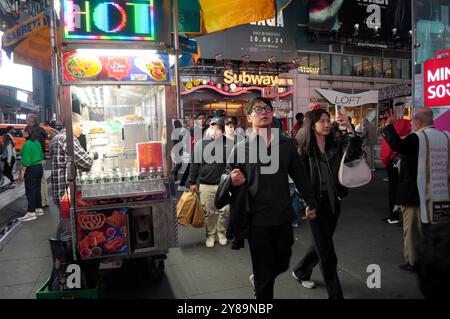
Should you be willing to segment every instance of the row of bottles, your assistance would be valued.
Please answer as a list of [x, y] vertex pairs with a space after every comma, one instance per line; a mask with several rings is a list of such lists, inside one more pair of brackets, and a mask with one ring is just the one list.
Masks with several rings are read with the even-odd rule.
[[133, 194], [157, 192], [161, 192], [165, 191], [164, 179], [164, 175], [162, 167], [158, 167], [156, 171], [153, 167], [149, 167], [148, 172], [145, 168], [137, 169], [133, 169], [125, 168], [124, 170], [116, 169], [112, 170], [110, 169], [99, 172], [91, 172], [89, 173], [83, 172], [80, 180], [81, 186], [82, 197], [86, 198], [93, 197], [99, 197], [116, 196]]

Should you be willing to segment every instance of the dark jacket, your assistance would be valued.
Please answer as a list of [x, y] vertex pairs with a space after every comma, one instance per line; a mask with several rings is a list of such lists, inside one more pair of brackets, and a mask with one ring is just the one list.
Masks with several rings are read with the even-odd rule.
[[393, 125], [389, 125], [382, 129], [382, 134], [384, 138], [389, 145], [391, 149], [401, 155], [399, 178], [397, 190], [396, 203], [398, 205], [409, 205], [418, 206], [420, 205], [420, 201], [417, 184], [418, 154], [419, 150], [419, 139], [417, 135], [413, 133], [408, 135], [405, 139], [400, 138]]
[[[317, 206], [305, 168], [290, 138], [280, 134], [279, 142], [279, 167], [276, 173], [269, 175], [261, 175], [261, 170], [264, 165], [259, 162], [249, 163], [250, 143], [254, 142], [254, 137], [249, 138], [237, 144], [233, 150], [230, 159], [236, 158], [236, 153], [245, 155], [245, 163], [230, 163], [227, 167], [227, 175], [235, 168], [239, 168], [246, 178], [246, 184], [239, 187], [233, 187], [229, 179], [224, 179], [219, 187], [224, 195], [231, 192], [230, 213], [230, 228], [235, 238], [240, 239], [247, 238], [250, 225], [257, 226], [276, 226], [292, 220], [292, 209], [290, 203], [288, 175], [292, 178], [302, 197], [311, 209]], [[228, 183], [229, 187], [222, 187], [224, 183]]]
[[[213, 185], [219, 185], [221, 176], [225, 172], [228, 155], [229, 155], [234, 144], [223, 135], [222, 138], [213, 140], [205, 138], [195, 143], [194, 150], [191, 157], [191, 162], [189, 174], [189, 181], [190, 185], [196, 184], [198, 178], [200, 183], [200, 184]], [[218, 154], [217, 159], [220, 155], [219, 161], [216, 161], [216, 151], [222, 151], [222, 154]], [[200, 158], [201, 162], [198, 162]]]

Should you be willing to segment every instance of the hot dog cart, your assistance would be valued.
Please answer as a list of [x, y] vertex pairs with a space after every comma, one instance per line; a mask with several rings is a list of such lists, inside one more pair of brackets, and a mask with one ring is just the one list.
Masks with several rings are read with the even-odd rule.
[[[61, 11], [62, 22], [57, 34], [61, 35], [57, 63], [60, 75], [59, 95], [60, 115], [67, 131], [68, 179], [68, 203], [62, 203], [62, 212], [67, 211], [72, 235], [72, 244], [75, 260], [85, 262], [115, 262], [133, 258], [147, 258], [155, 278], [161, 278], [164, 268], [164, 261], [169, 248], [177, 246], [177, 229], [173, 181], [169, 175], [170, 153], [166, 129], [171, 127], [170, 118], [175, 118], [177, 113], [177, 91], [171, 80], [170, 72], [173, 49], [170, 33], [170, 1], [165, 0], [135, 1], [63, 0]], [[81, 143], [90, 154], [99, 154], [91, 168], [85, 171], [78, 168], [74, 151], [72, 125], [72, 112], [80, 114], [84, 120], [83, 132], [86, 140]]]

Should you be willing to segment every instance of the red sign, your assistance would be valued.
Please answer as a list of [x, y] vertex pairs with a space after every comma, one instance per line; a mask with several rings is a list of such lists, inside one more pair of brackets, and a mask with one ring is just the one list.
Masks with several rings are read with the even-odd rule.
[[106, 66], [106, 68], [108, 72], [108, 76], [115, 79], [120, 80], [127, 77], [129, 75], [131, 67], [128, 63], [128, 58], [126, 57], [110, 57], [112, 58], [108, 58], [108, 63]]
[[[435, 54], [435, 58], [424, 62], [424, 95], [425, 107], [441, 107], [445, 106], [450, 107], [450, 51], [441, 51]], [[446, 56], [444, 57], [438, 57], [440, 56]]]

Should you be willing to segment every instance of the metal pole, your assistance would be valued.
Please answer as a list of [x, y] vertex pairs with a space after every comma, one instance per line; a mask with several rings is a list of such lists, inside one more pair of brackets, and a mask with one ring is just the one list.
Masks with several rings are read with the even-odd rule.
[[412, 110], [414, 110], [415, 106], [415, 70], [416, 50], [416, 36], [415, 19], [414, 0], [411, 0], [411, 30], [412, 32], [411, 47], [412, 57], [411, 62], [412, 90]]
[[61, 120], [61, 113], [59, 101], [59, 80], [58, 76], [59, 72], [58, 65], [58, 52], [56, 38], [56, 25], [54, 7], [54, 0], [50, 0], [49, 4], [50, 6], [49, 10], [50, 16], [50, 28], [51, 44], [51, 48], [52, 56], [51, 54], [52, 70], [52, 83], [53, 87], [52, 102], [52, 109], [51, 107], [52, 115], [56, 112], [56, 120], [59, 121]]
[[179, 58], [179, 46], [178, 23], [178, 0], [173, 0], [172, 14], [173, 18], [173, 39], [174, 43], [175, 63], [174, 67], [175, 69], [174, 75], [175, 77], [176, 91], [176, 95], [177, 117], [180, 117], [181, 107], [181, 96], [180, 81]]

